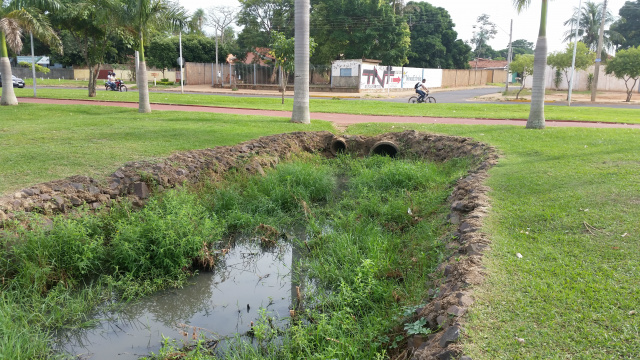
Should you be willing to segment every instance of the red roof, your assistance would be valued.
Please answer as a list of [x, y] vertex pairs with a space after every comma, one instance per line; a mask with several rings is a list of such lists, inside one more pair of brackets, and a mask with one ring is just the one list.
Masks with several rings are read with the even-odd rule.
[[260, 65], [265, 65], [264, 60], [268, 59], [273, 61], [276, 59], [271, 55], [269, 54], [270, 50], [269, 48], [255, 48], [255, 50], [247, 53], [246, 59], [244, 62], [248, 64], [256, 63]]
[[478, 58], [476, 64], [476, 60], [469, 61], [469, 64], [472, 69], [478, 68], [479, 69], [489, 69], [487, 68], [493, 69], [504, 68], [506, 67], [508, 62], [505, 60], [493, 60], [481, 58]]

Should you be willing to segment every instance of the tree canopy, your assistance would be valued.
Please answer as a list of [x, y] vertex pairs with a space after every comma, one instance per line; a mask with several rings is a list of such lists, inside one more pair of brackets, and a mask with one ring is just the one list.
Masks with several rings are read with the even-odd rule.
[[640, 0], [634, 1], [626, 1], [624, 6], [619, 11], [620, 19], [615, 22], [611, 27], [611, 31], [615, 31], [620, 37], [614, 40], [614, 43], [622, 49], [628, 49], [628, 48], [640, 46]]
[[426, 2], [412, 2], [408, 3], [404, 10], [405, 17], [409, 24], [411, 40], [410, 51], [408, 55], [409, 66], [431, 68], [468, 68], [471, 51], [471, 47], [458, 38], [458, 34], [454, 29], [454, 24], [448, 12], [443, 8], [434, 6]]
[[624, 79], [627, 90], [627, 97], [626, 101], [630, 102], [635, 86], [640, 78], [640, 46], [633, 48], [625, 49], [618, 51], [615, 57], [607, 62], [605, 70], [606, 74], [612, 74], [617, 78]]
[[[549, 55], [547, 59], [548, 65], [563, 72], [568, 85], [570, 82], [569, 72], [572, 66], [574, 43], [569, 43], [563, 52], [555, 52]], [[576, 70], [584, 70], [594, 63], [596, 56], [595, 52], [591, 51], [584, 43], [578, 42], [577, 47], [575, 65]]]

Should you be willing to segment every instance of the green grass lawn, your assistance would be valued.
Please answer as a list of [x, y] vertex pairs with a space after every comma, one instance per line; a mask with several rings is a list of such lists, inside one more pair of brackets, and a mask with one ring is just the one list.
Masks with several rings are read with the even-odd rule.
[[[484, 262], [487, 274], [486, 282], [475, 289], [476, 304], [471, 309], [463, 341], [466, 351], [475, 359], [634, 359], [640, 357], [640, 230], [640, 131], [632, 129], [551, 128], [544, 130], [527, 130], [521, 127], [496, 126], [424, 125], [360, 124], [347, 129], [350, 134], [371, 134], [412, 129], [473, 137], [496, 146], [503, 156], [498, 165], [491, 170], [487, 185], [491, 187], [492, 210], [485, 227], [493, 242]], [[106, 174], [125, 161], [165, 156], [174, 151], [231, 144], [263, 135], [287, 131], [330, 129], [328, 122], [314, 122], [309, 126], [290, 124], [285, 118], [252, 118], [241, 116], [163, 112], [141, 115], [136, 110], [78, 106], [23, 105], [1, 109], [0, 134], [0, 193], [39, 182], [74, 174]], [[513, 115], [517, 106], [503, 108], [504, 115]], [[599, 109], [587, 108], [585, 114], [602, 114]], [[338, 104], [357, 106], [353, 102], [334, 101]], [[243, 105], [254, 100], [242, 98]], [[516, 336], [525, 340], [524, 345], [516, 340]], [[272, 99], [257, 99], [258, 104]], [[321, 102], [311, 101], [316, 109]], [[557, 107], [547, 107], [548, 113]]]
[[20, 189], [33, 184], [78, 174], [94, 176], [106, 175], [125, 162], [166, 156], [175, 151], [230, 145], [264, 135], [303, 130], [331, 130], [332, 126], [326, 122], [314, 122], [309, 126], [291, 124], [287, 118], [239, 116], [207, 113], [155, 112], [151, 114], [139, 114], [136, 109], [98, 107], [81, 105], [75, 106], [66, 106], [31, 104], [22, 104], [18, 106], [1, 108], [0, 133], [0, 194]]
[[[348, 100], [310, 99], [310, 108], [312, 112], [376, 115], [420, 116], [464, 118], [513, 119], [527, 119], [529, 115], [530, 104], [506, 104], [502, 105], [486, 104], [418, 104], [399, 103], [365, 100]], [[291, 111], [293, 106], [293, 99], [285, 99], [285, 105], [281, 104], [281, 98], [236, 97], [232, 96], [150, 92], [150, 102], [156, 103], [180, 104]], [[548, 106], [545, 110], [546, 120], [562, 120], [631, 123], [640, 123], [639, 111], [635, 109], [623, 109], [555, 106]], [[65, 99], [88, 99], [86, 91], [67, 89], [42, 89], [38, 91], [38, 97]], [[98, 91], [97, 96], [91, 100], [138, 102], [138, 94], [134, 92], [126, 92]], [[17, 96], [31, 97], [33, 92], [29, 89], [15, 89]]]
[[[494, 126], [400, 125], [364, 124], [350, 127], [349, 134], [372, 134], [389, 131], [401, 131], [406, 128], [473, 137], [497, 146], [503, 156], [498, 165], [490, 171], [490, 179], [492, 210], [485, 227], [493, 242], [484, 262], [488, 276], [486, 282], [475, 290], [477, 301], [470, 314], [465, 339], [465, 348], [473, 359], [640, 359], [640, 226], [640, 130], [553, 128], [540, 131], [514, 127]], [[516, 336], [525, 340], [524, 344], [517, 342]]]

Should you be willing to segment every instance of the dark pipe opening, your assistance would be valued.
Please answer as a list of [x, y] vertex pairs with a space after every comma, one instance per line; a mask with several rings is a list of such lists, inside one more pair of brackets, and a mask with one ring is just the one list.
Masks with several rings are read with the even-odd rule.
[[378, 143], [373, 146], [370, 152], [370, 155], [374, 155], [389, 156], [393, 158], [398, 154], [399, 150], [395, 144], [391, 142], [384, 141]]
[[339, 153], [343, 153], [346, 151], [347, 147], [346, 143], [341, 139], [337, 139], [332, 142], [331, 147], [331, 152], [335, 155]]

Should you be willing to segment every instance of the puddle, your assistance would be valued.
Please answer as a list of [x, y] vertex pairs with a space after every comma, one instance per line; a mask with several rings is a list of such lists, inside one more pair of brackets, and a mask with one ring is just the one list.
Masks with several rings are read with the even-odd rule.
[[58, 351], [70, 354], [80, 359], [102, 360], [113, 359], [137, 359], [160, 349], [163, 337], [189, 341], [193, 335], [193, 329], [209, 338], [223, 339], [236, 334], [244, 334], [259, 317], [259, 308], [265, 308], [270, 316], [281, 319], [289, 317], [289, 309], [296, 296], [296, 284], [292, 282], [292, 263], [297, 263], [300, 256], [297, 247], [283, 242], [265, 251], [256, 243], [239, 243], [220, 259], [215, 271], [201, 273], [190, 280], [190, 284], [183, 288], [163, 291], [134, 303], [124, 305], [122, 311], [98, 314], [95, 319], [102, 319], [96, 327], [65, 334], [59, 337]]

